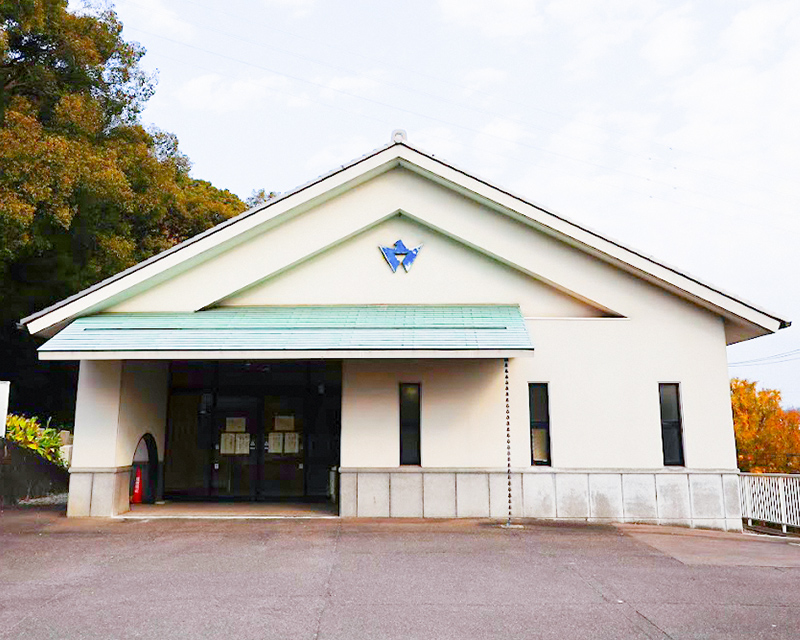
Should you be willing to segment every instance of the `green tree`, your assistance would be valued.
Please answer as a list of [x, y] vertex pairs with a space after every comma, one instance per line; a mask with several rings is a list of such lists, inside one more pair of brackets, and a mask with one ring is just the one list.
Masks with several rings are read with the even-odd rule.
[[112, 9], [71, 14], [65, 0], [0, 0], [0, 353], [0, 379], [12, 379], [12, 406], [19, 412], [52, 414], [60, 420], [70, 420], [71, 400], [52, 396], [55, 390], [73, 390], [74, 367], [37, 362], [34, 340], [15, 329], [15, 321], [144, 259], [238, 213], [246, 208], [236, 195], [190, 176], [190, 161], [180, 152], [175, 135], [141, 126], [140, 112], [154, 90], [154, 80], [138, 66], [145, 49], [121, 38], [122, 26]]

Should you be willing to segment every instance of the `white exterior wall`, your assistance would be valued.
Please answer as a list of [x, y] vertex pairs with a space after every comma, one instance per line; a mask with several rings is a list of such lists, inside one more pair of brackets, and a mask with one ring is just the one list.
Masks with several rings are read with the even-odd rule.
[[[730, 526], [736, 520], [728, 495], [736, 464], [725, 354], [725, 321], [719, 316], [591, 254], [585, 247], [568, 245], [545, 228], [539, 230], [408, 170], [394, 169], [292, 217], [274, 222], [133, 297], [118, 301], [107, 311], [136, 312], [200, 310], [208, 305], [399, 304], [520, 304], [535, 347], [534, 356], [510, 361], [512, 452], [517, 513], [545, 517], [604, 517]], [[344, 362], [342, 422], [342, 513], [346, 515], [469, 515], [498, 513], [497, 493], [505, 486], [505, 433], [501, 361], [352, 361]], [[134, 406], [119, 417], [120, 439], [102, 433], [82, 454], [76, 431], [76, 455], [129, 464], [142, 424], [161, 411], [161, 399], [145, 406], [135, 400], [140, 389], [157, 398], [159, 383], [149, 376], [149, 363], [138, 373], [111, 363], [95, 363], [108, 368], [108, 380], [96, 383], [100, 415], [83, 419], [92, 431], [115, 407], [114, 384]], [[422, 468], [413, 470], [399, 468], [398, 382], [422, 383]], [[664, 469], [662, 460], [658, 383], [680, 383], [686, 469]], [[527, 383], [549, 383], [553, 469], [530, 467]], [[398, 239], [423, 248], [410, 273], [392, 273], [379, 254], [377, 245], [390, 245]], [[164, 436], [155, 433], [162, 451]]]
[[[685, 459], [687, 467], [699, 469], [737, 469], [722, 323], [709, 314], [698, 313], [682, 322], [661, 322], [656, 318], [621, 320], [535, 320], [527, 323], [536, 348], [534, 357], [513, 359], [511, 371], [515, 411], [514, 418], [527, 420], [527, 382], [548, 382], [553, 464], [567, 468], [659, 468], [663, 463], [661, 440], [658, 383], [679, 382], [682, 409]], [[522, 459], [515, 458], [515, 464], [523, 464]]]
[[[615, 282], [604, 282], [605, 273], [596, 271], [600, 261], [492, 210], [407, 171], [397, 169], [283, 223], [245, 240], [210, 259], [106, 310], [116, 312], [198, 310], [268, 277], [289, 275], [286, 268], [312, 262], [321, 267], [322, 252], [347, 242], [352, 248], [345, 263], [330, 262], [338, 276], [336, 291], [339, 305], [350, 300], [373, 303], [389, 303], [404, 301], [446, 303], [450, 297], [445, 288], [429, 286], [417, 288], [409, 298], [395, 296], [403, 286], [385, 265], [381, 266], [372, 256], [380, 257], [375, 242], [357, 243], [380, 221], [401, 211], [427, 225], [426, 235], [419, 238], [424, 242], [430, 243], [437, 228], [440, 235], [452, 234], [460, 239], [463, 247], [482, 247], [493, 255], [520, 266], [540, 280], [592, 300], [583, 290], [596, 289], [598, 294], [611, 296], [615, 291]], [[285, 299], [266, 297], [267, 304], [325, 304], [326, 293], [316, 280], [303, 277], [298, 289]], [[350, 279], [367, 277], [374, 284], [369, 295], [353, 295], [353, 288], [345, 286]], [[358, 247], [368, 247], [369, 268], [365, 271], [358, 269]], [[410, 275], [425, 268], [423, 264], [433, 252], [425, 248]], [[398, 239], [393, 228], [379, 242], [386, 244]], [[450, 286], [458, 286], [459, 272], [457, 268], [448, 280]], [[326, 270], [319, 268], [320, 278]]]
[[502, 361], [492, 360], [469, 360], [456, 362], [448, 360], [389, 361], [373, 360], [350, 360], [343, 363], [341, 467], [395, 468], [399, 466], [399, 383], [421, 383], [421, 460], [424, 467], [497, 467], [505, 465], [503, 387]]
[[123, 365], [122, 396], [116, 452], [116, 466], [131, 466], [136, 448], [142, 436], [150, 432], [157, 444], [159, 462], [163, 460], [164, 456], [169, 376], [169, 362], [153, 362], [127, 361]]
[[[735, 469], [736, 461], [729, 401], [723, 319], [560, 240], [538, 231], [407, 170], [395, 169], [271, 228], [213, 258], [114, 307], [112, 311], [193, 310], [221, 299], [221, 305], [384, 304], [520, 304], [536, 350], [533, 357], [512, 362], [512, 395], [515, 406], [527, 409], [526, 382], [550, 383], [554, 463], [567, 468], [655, 468], [661, 465], [658, 401], [658, 382], [680, 382], [687, 466], [702, 469]], [[402, 237], [408, 246], [424, 245], [410, 273], [391, 273], [377, 249]], [[516, 439], [526, 434], [525, 415], [516, 411], [513, 426]], [[526, 464], [524, 452], [514, 449], [514, 464]], [[391, 456], [383, 449], [380, 460]]]
[[[506, 265], [405, 216], [397, 215], [306, 263], [225, 300], [223, 306], [255, 306], [267, 304], [373, 304], [377, 303], [406, 304], [464, 304], [467, 299], [472, 304], [520, 304], [523, 310], [551, 317], [595, 317], [605, 315], [603, 311], [521, 271]], [[402, 239], [410, 247], [423, 246], [410, 272], [393, 273], [383, 261], [378, 248]]]
[[[686, 463], [691, 469], [736, 469], [736, 460], [728, 393], [724, 325], [722, 318], [543, 233], [538, 232], [407, 171], [394, 170], [291, 221], [288, 228], [279, 227], [233, 251], [244, 268], [216, 266], [217, 272], [236, 280], [229, 288], [258, 280], [259, 274], [278, 274], [225, 299], [222, 305], [519, 303], [535, 347], [534, 356], [511, 361], [512, 435], [515, 442], [528, 442], [527, 382], [550, 383], [553, 464], [564, 469], [657, 469], [662, 467], [658, 382], [678, 382], [681, 386]], [[423, 436], [423, 467], [500, 466], [491, 448], [474, 447], [471, 415], [501, 415], [488, 399], [482, 407], [466, 407], [465, 398], [478, 398], [470, 378], [482, 367], [498, 367], [496, 363], [450, 365], [443, 362], [389, 363], [346, 361], [344, 375], [342, 466], [384, 467], [397, 465], [397, 382], [425, 375], [423, 412], [437, 412], [448, 425], [457, 421], [439, 411], [442, 406], [467, 412], [465, 445], [427, 446]], [[197, 275], [185, 273], [179, 286], [168, 283], [117, 310], [146, 309], [176, 298], [189, 307], [208, 303]], [[423, 248], [411, 271], [394, 273], [382, 262], [377, 247], [400, 239]], [[363, 227], [365, 231], [284, 271], [273, 253], [303, 255]], [[515, 445], [512, 462], [516, 466], [529, 465], [529, 450]], [[396, 208], [409, 213], [369, 226], [375, 217]], [[438, 385], [437, 379], [451, 381], [455, 375], [458, 384]]]
[[151, 433], [158, 443], [159, 458], [163, 460], [168, 384], [168, 363], [162, 362], [82, 361], [79, 376], [68, 510], [68, 516], [111, 516], [129, 510], [129, 474], [136, 446], [144, 433]]
[[[512, 500], [514, 517], [657, 523], [732, 530], [741, 530], [736, 461], [728, 394], [722, 322], [704, 312], [683, 328], [657, 322], [651, 332], [646, 324], [624, 319], [530, 320], [529, 328], [536, 344], [543, 344], [532, 357], [510, 359], [510, 403], [512, 455]], [[508, 513], [502, 361], [345, 361], [343, 368], [341, 514], [345, 516], [392, 517], [506, 517]], [[663, 467], [658, 386], [659, 382], [680, 382], [686, 467]], [[399, 382], [421, 383], [421, 467], [399, 467], [399, 389]], [[549, 383], [552, 467], [531, 467], [527, 383]], [[670, 348], [670, 331], [690, 346], [686, 349]]]
[[[552, 464], [559, 469], [661, 469], [663, 462], [658, 384], [663, 381], [680, 383], [686, 468], [737, 471], [735, 448], [723, 349], [713, 349], [713, 341], [698, 340], [694, 350], [671, 350], [646, 334], [634, 341], [630, 321], [608, 319], [604, 321], [533, 321], [531, 330], [539, 347], [531, 358], [510, 359], [510, 385], [512, 444], [512, 464], [515, 468], [530, 466], [528, 382], [548, 382]], [[422, 467], [500, 467], [506, 465], [502, 360], [410, 361], [350, 360], [343, 364], [342, 437], [342, 467], [397, 467], [399, 459], [399, 382], [418, 382], [422, 384], [421, 429]], [[631, 350], [640, 358], [623, 357]]]

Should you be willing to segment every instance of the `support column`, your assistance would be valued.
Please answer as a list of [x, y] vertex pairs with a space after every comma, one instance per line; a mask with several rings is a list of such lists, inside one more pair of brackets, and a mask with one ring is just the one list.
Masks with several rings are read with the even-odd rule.
[[[82, 361], [80, 365], [75, 422], [75, 428], [67, 516], [112, 516], [127, 508], [127, 485], [130, 467], [117, 469], [116, 459], [117, 437], [121, 399], [122, 361]], [[120, 496], [123, 483], [125, 487], [124, 509]]]
[[132, 460], [137, 443], [144, 433], [151, 433], [157, 442], [159, 463], [163, 460], [164, 436], [168, 387], [168, 363], [162, 362], [81, 361], [77, 397], [74, 440], [67, 516], [111, 516], [129, 511], [129, 489]]

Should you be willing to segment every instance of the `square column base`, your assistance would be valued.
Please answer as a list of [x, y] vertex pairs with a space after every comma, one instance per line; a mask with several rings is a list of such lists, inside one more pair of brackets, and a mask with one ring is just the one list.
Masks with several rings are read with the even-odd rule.
[[129, 511], [129, 488], [131, 467], [99, 468], [89, 469], [74, 468], [70, 470], [70, 479], [67, 517], [110, 517]]

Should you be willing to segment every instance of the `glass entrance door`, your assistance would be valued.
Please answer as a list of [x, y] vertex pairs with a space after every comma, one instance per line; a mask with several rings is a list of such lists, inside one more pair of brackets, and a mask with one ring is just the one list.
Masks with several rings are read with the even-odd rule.
[[214, 448], [212, 456], [211, 481], [212, 496], [224, 498], [255, 499], [257, 492], [259, 475], [257, 415], [256, 399], [245, 397], [219, 396], [214, 414]]
[[174, 362], [171, 367], [171, 387], [164, 468], [164, 493], [167, 499], [270, 500], [278, 499], [323, 501], [330, 498], [335, 487], [335, 469], [339, 462], [339, 444], [341, 409], [341, 365], [337, 362]]
[[305, 495], [304, 444], [305, 437], [302, 404], [302, 399], [285, 398], [266, 396], [264, 400], [263, 423], [264, 427], [263, 468], [261, 494], [264, 498], [284, 498], [301, 497]]

